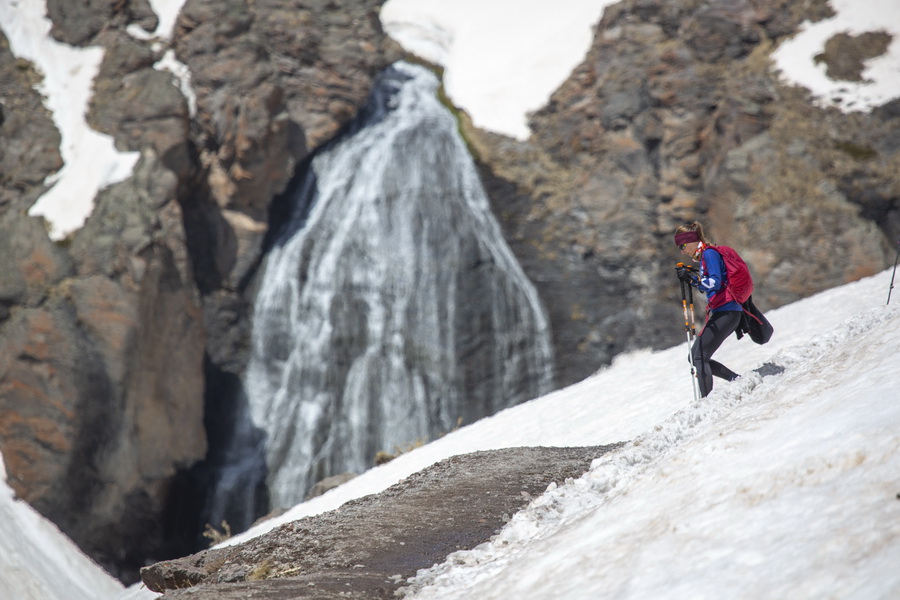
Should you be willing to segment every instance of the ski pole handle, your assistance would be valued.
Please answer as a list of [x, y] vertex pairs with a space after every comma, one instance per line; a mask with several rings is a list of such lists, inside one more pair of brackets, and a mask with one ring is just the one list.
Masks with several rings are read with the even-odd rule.
[[[682, 296], [682, 302], [685, 330], [689, 341], [695, 337], [696, 333], [694, 322], [692, 293], [691, 286], [686, 284], [684, 281], [679, 278], [679, 280]], [[688, 303], [688, 298], [690, 298], [690, 309]]]

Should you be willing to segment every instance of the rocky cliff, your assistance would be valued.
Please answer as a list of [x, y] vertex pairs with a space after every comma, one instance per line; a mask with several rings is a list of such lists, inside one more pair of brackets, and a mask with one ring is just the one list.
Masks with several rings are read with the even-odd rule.
[[400, 56], [381, 32], [376, 2], [188, 1], [180, 14], [172, 45], [178, 58], [190, 68], [197, 106], [195, 115], [170, 72], [153, 68], [168, 48], [134, 38], [124, 31], [130, 24], [153, 31], [158, 21], [146, 1], [71, 3], [47, 0], [55, 38], [68, 44], [101, 46], [106, 50], [87, 119], [94, 128], [113, 136], [119, 149], [141, 152], [133, 177], [102, 192], [86, 225], [61, 243], [50, 243], [41, 222], [25, 213], [46, 188], [42, 181], [60, 167], [59, 136], [34, 87], [41, 77], [28, 62], [14, 58], [5, 39], [0, 44], [3, 149], [0, 155], [0, 250], [6, 266], [0, 274], [0, 444], [14, 491], [55, 522], [89, 554], [125, 581], [134, 581], [147, 556], [171, 554], [167, 544], [172, 488], [176, 473], [205, 458], [204, 388], [219, 371], [239, 372], [246, 340], [246, 281], [259, 260], [271, 200], [287, 184], [295, 165], [348, 121], [367, 97], [373, 76]]
[[[68, 44], [102, 46], [106, 51], [88, 116], [93, 128], [113, 136], [119, 149], [141, 152], [134, 176], [99, 193], [87, 224], [61, 243], [50, 242], [40, 221], [25, 214], [61, 165], [58, 134], [34, 87], [42, 76], [0, 37], [0, 257], [0, 444], [12, 487], [110, 570], [129, 582], [147, 558], [171, 555], [185, 490], [203, 487], [189, 477], [188, 467], [207, 457], [207, 438], [226, 401], [220, 390], [245, 367], [254, 278], [271, 224], [285, 215], [279, 200], [297, 165], [340, 131], [364, 104], [375, 75], [402, 55], [378, 24], [379, 0], [188, 0], [178, 19], [170, 49], [190, 70], [197, 108], [190, 106], [170, 73], [153, 67], [169, 47], [126, 34], [129, 24], [151, 31], [158, 21], [146, 0], [76, 3], [47, 0], [55, 38]], [[826, 1], [772, 0], [626, 0], [606, 10], [586, 59], [530, 122], [534, 135], [525, 143], [475, 129], [460, 115], [461, 124], [508, 242], [536, 285], [552, 319], [558, 386], [583, 378], [625, 349], [668, 346], [681, 340], [671, 232], [681, 221], [701, 219], [715, 240], [740, 248], [757, 279], [756, 303], [765, 310], [877, 271], [891, 263], [891, 245], [900, 233], [900, 105], [897, 100], [867, 114], [817, 108], [804, 90], [783, 85], [773, 72], [770, 54], [804, 19], [828, 16]], [[834, 42], [822, 57], [840, 78], [859, 73], [844, 57], [885, 41], [873, 36]]]
[[[805, 18], [816, 20], [832, 15], [826, 2], [750, 1], [730, 0], [726, 2], [627, 0], [606, 9], [588, 55], [543, 108], [531, 116], [532, 138], [523, 144], [467, 127], [468, 140], [481, 160], [496, 211], [505, 221], [509, 238], [550, 309], [561, 383], [580, 379], [623, 350], [645, 347], [663, 348], [678, 341], [679, 296], [671, 269], [680, 258], [672, 246], [671, 235], [678, 224], [699, 219], [715, 241], [736, 247], [750, 264], [756, 284], [755, 302], [766, 310], [881, 270], [891, 263], [891, 244], [900, 234], [900, 180], [894, 174], [900, 164], [897, 141], [900, 107], [897, 100], [868, 114], [816, 108], [806, 90], [785, 86], [775, 74], [770, 54]], [[840, 53], [821, 58], [839, 63]]]

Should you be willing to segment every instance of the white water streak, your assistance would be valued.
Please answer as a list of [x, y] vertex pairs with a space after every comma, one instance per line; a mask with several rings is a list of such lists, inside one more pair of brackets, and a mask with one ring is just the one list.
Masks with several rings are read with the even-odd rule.
[[544, 393], [552, 388], [552, 356], [548, 323], [535, 291], [505, 243], [452, 115], [435, 98], [437, 79], [425, 69], [400, 63], [389, 80], [396, 87], [384, 117], [315, 157], [304, 193], [312, 206], [301, 227], [269, 254], [254, 313], [253, 353], [245, 380], [254, 422], [268, 433], [267, 460], [273, 505], [286, 507], [301, 499], [306, 488], [321, 477], [340, 472], [366, 470], [378, 450], [388, 451], [454, 428], [457, 418], [474, 419]]

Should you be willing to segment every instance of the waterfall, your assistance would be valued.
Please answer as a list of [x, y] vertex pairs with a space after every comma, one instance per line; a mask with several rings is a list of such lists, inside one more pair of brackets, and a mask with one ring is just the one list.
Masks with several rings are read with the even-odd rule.
[[548, 321], [535, 290], [505, 242], [452, 114], [437, 101], [437, 78], [425, 68], [400, 61], [381, 74], [368, 105], [348, 132], [314, 156], [296, 196], [292, 215], [266, 260], [254, 309], [251, 358], [243, 381], [253, 425], [265, 431], [269, 491], [273, 506], [290, 506], [302, 500], [306, 490], [320, 478], [347, 471], [360, 472], [372, 466], [375, 454], [452, 431], [460, 418], [465, 424], [551, 390], [553, 360]]

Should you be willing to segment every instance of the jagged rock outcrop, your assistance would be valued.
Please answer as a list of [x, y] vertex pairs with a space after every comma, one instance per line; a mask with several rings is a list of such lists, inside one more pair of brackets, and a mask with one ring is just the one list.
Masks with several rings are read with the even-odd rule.
[[[0, 269], [0, 444], [12, 487], [111, 571], [130, 582], [145, 559], [173, 552], [174, 531], [189, 528], [163, 518], [184, 509], [186, 468], [207, 457], [207, 440], [228, 401], [223, 390], [245, 367], [253, 284], [271, 223], [285, 215], [279, 198], [298, 164], [335, 135], [365, 103], [374, 76], [402, 54], [383, 34], [376, 14], [381, 0], [187, 0], [169, 44], [137, 39], [125, 32], [129, 25], [151, 32], [160, 21], [147, 0], [72, 2], [47, 0], [54, 38], [75, 45], [102, 45], [106, 50], [87, 117], [93, 127], [114, 137], [118, 148], [141, 153], [133, 177], [102, 192], [84, 229], [55, 244], [26, 212], [47, 188], [44, 181], [61, 167], [59, 134], [34, 87], [42, 76], [0, 39], [0, 255], [8, 268]], [[900, 100], [864, 114], [817, 108], [805, 91], [785, 86], [774, 76], [769, 53], [804, 20], [830, 16], [827, 1], [750, 0], [626, 0], [607, 9], [588, 55], [531, 121], [534, 136], [524, 143], [462, 125], [509, 243], [538, 289], [552, 322], [559, 386], [579, 380], [627, 348], [667, 346], [680, 340], [677, 286], [671, 285], [672, 229], [683, 220], [701, 219], [714, 239], [741, 249], [757, 280], [756, 303], [765, 310], [880, 270], [892, 262], [891, 242], [900, 234]], [[859, 57], [872, 56], [885, 40], [878, 35], [835, 40], [821, 58], [842, 77], [857, 77]], [[155, 67], [169, 49], [189, 70], [197, 106], [190, 105], [173, 74]]]
[[671, 267], [682, 258], [672, 249], [671, 234], [680, 223], [700, 219], [714, 240], [738, 248], [751, 266], [757, 284], [756, 303], [767, 310], [883, 269], [891, 263], [890, 241], [900, 234], [900, 180], [893, 176], [900, 164], [896, 140], [900, 131], [896, 102], [867, 114], [816, 108], [804, 90], [784, 86], [773, 71], [770, 53], [805, 20], [832, 16], [826, 1], [800, 7], [790, 2], [626, 0], [607, 8], [587, 57], [530, 121], [534, 136], [522, 143], [466, 127], [468, 139], [480, 158], [493, 202], [514, 248], [548, 306], [554, 331], [560, 384], [579, 380], [625, 349], [668, 346], [678, 341], [678, 298]]
[[[0, 211], [23, 213], [35, 202], [44, 189], [42, 183], [46, 177], [62, 167], [62, 158], [60, 152], [60, 136], [47, 109], [43, 106], [40, 94], [33, 87], [40, 82], [41, 76], [28, 61], [18, 59], [9, 51], [9, 42], [0, 30], [0, 95], [3, 101], [0, 105], [0, 132], [3, 142], [0, 146]], [[0, 317], [8, 304], [21, 302], [23, 298], [4, 288], [0, 293]], [[17, 277], [10, 269], [5, 269], [1, 277]], [[4, 228], [4, 233], [13, 229]]]
[[247, 315], [232, 316], [233, 306], [245, 307], [239, 290], [258, 261], [272, 198], [283, 189], [296, 163], [340, 128], [366, 99], [373, 75], [400, 56], [395, 45], [383, 36], [377, 17], [378, 2], [336, 4], [188, 0], [176, 26], [174, 50], [191, 70], [198, 103], [195, 116], [172, 73], [154, 67], [168, 48], [134, 38], [124, 31], [131, 24], [152, 32], [159, 21], [146, 1], [73, 3], [47, 0], [54, 38], [71, 44], [106, 48], [87, 119], [96, 130], [112, 135], [118, 148], [142, 154], [132, 177], [99, 193], [87, 224], [62, 243], [51, 243], [39, 222], [25, 213], [46, 188], [42, 181], [61, 167], [58, 134], [34, 87], [41, 77], [27, 61], [14, 59], [4, 37], [0, 52], [3, 148], [0, 206], [0, 249], [8, 265], [0, 279], [0, 443], [12, 487], [110, 571], [131, 582], [148, 556], [172, 553], [165, 527], [176, 473], [206, 457], [204, 414], [205, 366], [239, 373], [241, 353]]

